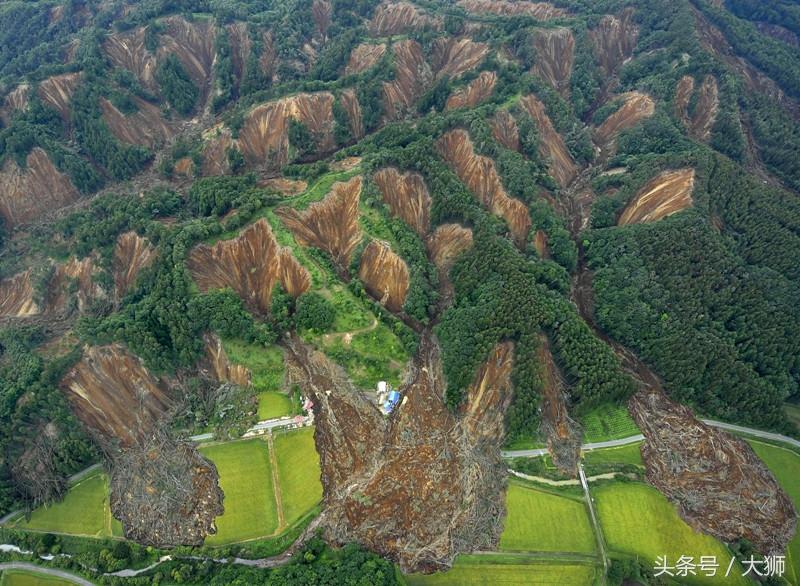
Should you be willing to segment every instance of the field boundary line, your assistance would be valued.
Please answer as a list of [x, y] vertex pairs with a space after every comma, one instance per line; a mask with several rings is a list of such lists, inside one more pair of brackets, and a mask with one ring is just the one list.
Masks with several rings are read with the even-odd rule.
[[273, 483], [273, 491], [276, 503], [278, 522], [278, 526], [274, 534], [279, 534], [286, 526], [282, 500], [282, 495], [278, 470], [278, 463], [274, 448], [273, 435], [270, 431], [267, 435], [267, 441], [270, 460]]

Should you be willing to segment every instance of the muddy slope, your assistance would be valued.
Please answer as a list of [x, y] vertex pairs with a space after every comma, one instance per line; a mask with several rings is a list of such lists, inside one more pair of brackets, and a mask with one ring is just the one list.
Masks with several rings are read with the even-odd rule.
[[423, 53], [422, 48], [416, 41], [410, 39], [397, 42], [393, 47], [396, 69], [395, 80], [383, 83], [384, 99], [384, 107], [387, 117], [391, 119], [397, 118], [408, 112], [412, 111], [416, 101], [433, 81], [433, 73], [429, 64]]
[[390, 418], [384, 418], [373, 403], [347, 381], [341, 369], [294, 337], [289, 344], [288, 374], [315, 402], [316, 429], [315, 440], [321, 463], [325, 507], [322, 524], [325, 536], [335, 544], [357, 541], [400, 564], [402, 571], [433, 571], [449, 567], [457, 553], [497, 547], [504, 510], [503, 496], [505, 472], [499, 450], [503, 434], [502, 414], [512, 394], [508, 375], [511, 350], [504, 346], [495, 349], [470, 390], [466, 413], [456, 417], [448, 410], [443, 401], [442, 377], [438, 346], [429, 333], [425, 333], [416, 360], [402, 389], [405, 401]]
[[143, 26], [134, 30], [126, 32], [114, 33], [108, 36], [103, 45], [103, 49], [114, 65], [131, 71], [145, 88], [151, 91], [158, 89], [154, 77], [157, 66], [156, 57], [145, 46], [145, 30]]
[[80, 196], [67, 175], [57, 170], [44, 150], [36, 146], [27, 156], [26, 168], [22, 169], [9, 157], [0, 173], [0, 215], [5, 221], [7, 229], [39, 219], [45, 214], [74, 203]]
[[[708, 140], [715, 121], [719, 105], [718, 86], [715, 78], [710, 75], [706, 75], [699, 89], [695, 90], [695, 79], [690, 76], [684, 76], [678, 84], [674, 101], [677, 115], [692, 137], [702, 141]], [[694, 112], [690, 115], [689, 111], [689, 104], [695, 91], [699, 92]]]
[[364, 284], [366, 291], [374, 298], [391, 311], [397, 313], [402, 310], [410, 283], [410, 273], [404, 260], [398, 255], [392, 251], [388, 243], [372, 240], [366, 247], [362, 253], [359, 271], [359, 278]]
[[342, 91], [340, 95], [340, 102], [342, 106], [347, 114], [350, 130], [353, 137], [358, 140], [364, 137], [365, 133], [363, 125], [363, 119], [361, 107], [357, 97], [356, 90], [351, 87]]
[[577, 166], [561, 136], [555, 129], [545, 110], [544, 104], [532, 95], [521, 98], [520, 104], [533, 119], [539, 129], [539, 153], [543, 160], [547, 162], [549, 172], [561, 188], [565, 188], [571, 184], [576, 177], [578, 172]]
[[157, 56], [162, 59], [168, 52], [176, 55], [187, 72], [202, 93], [211, 80], [215, 51], [215, 28], [212, 20], [198, 20], [190, 22], [179, 16], [173, 16], [162, 20], [166, 32], [159, 37], [161, 45], [158, 49]]
[[428, 240], [428, 250], [433, 263], [441, 273], [446, 274], [460, 255], [471, 247], [473, 243], [472, 231], [458, 224], [441, 224], [433, 233]]
[[32, 271], [29, 269], [23, 272], [6, 279], [0, 280], [0, 317], [24, 317], [38, 314], [40, 310], [34, 300], [34, 291], [32, 281]]
[[459, 129], [444, 134], [439, 140], [437, 144], [440, 153], [461, 180], [481, 203], [494, 214], [506, 220], [513, 239], [520, 248], [524, 248], [531, 225], [531, 220], [527, 208], [522, 202], [507, 195], [492, 160], [476, 154], [471, 141], [466, 131]]
[[140, 272], [151, 264], [155, 258], [156, 251], [148, 239], [140, 236], [133, 231], [129, 231], [120, 235], [115, 246], [112, 265], [115, 288], [115, 297], [118, 302], [135, 283]]
[[58, 111], [62, 118], [67, 119], [69, 116], [71, 96], [80, 82], [80, 73], [67, 73], [45, 79], [39, 84], [37, 92], [42, 101]]
[[566, 28], [558, 28], [554, 29], [538, 29], [534, 36], [534, 47], [538, 56], [534, 67], [534, 72], [545, 80], [564, 97], [568, 96], [570, 91], [570, 82], [574, 61], [575, 40], [571, 31]]
[[545, 20], [567, 15], [567, 11], [546, 2], [532, 2], [524, 0], [513, 1], [507, 0], [458, 0], [457, 4], [462, 7], [468, 12], [480, 14], [494, 14], [506, 16], [531, 16], [536, 19]]
[[421, 175], [414, 173], [400, 174], [396, 168], [385, 168], [374, 174], [373, 179], [393, 215], [402, 219], [420, 236], [424, 237], [430, 229], [430, 218], [431, 198]]
[[409, 2], [402, 1], [398, 2], [386, 2], [376, 8], [368, 27], [371, 34], [379, 37], [403, 34], [414, 30], [418, 30], [427, 26], [437, 26], [438, 20], [430, 17], [421, 12], [418, 8]]
[[243, 386], [250, 386], [252, 381], [252, 374], [249, 369], [241, 365], [231, 363], [218, 336], [212, 333], [208, 333], [203, 336], [205, 355], [204, 364], [213, 378], [219, 382], [228, 382]]
[[193, 278], [202, 292], [229, 287], [237, 293], [251, 310], [266, 315], [270, 307], [272, 291], [275, 285], [280, 283], [284, 290], [295, 298], [309, 289], [311, 282], [310, 274], [293, 256], [290, 249], [282, 247], [278, 244], [266, 219], [262, 219], [243, 230], [235, 239], [217, 242], [213, 247], [201, 244], [191, 251], [187, 260], [187, 265]]
[[607, 15], [602, 18], [596, 28], [590, 31], [590, 37], [594, 45], [596, 59], [601, 67], [608, 76], [613, 75], [632, 54], [638, 39], [638, 28], [633, 21], [633, 9], [629, 8], [622, 12], [620, 16]]
[[432, 46], [431, 63], [437, 79], [445, 77], [456, 78], [478, 66], [488, 54], [489, 48], [487, 44], [474, 41], [468, 38], [458, 38], [448, 37], [435, 39]]
[[316, 247], [328, 253], [341, 271], [346, 271], [352, 254], [361, 239], [361, 233], [358, 222], [358, 211], [362, 182], [361, 176], [357, 176], [344, 183], [335, 183], [331, 191], [322, 201], [311, 204], [307, 209], [301, 212], [290, 208], [280, 208], [276, 211], [301, 245]]
[[515, 120], [511, 114], [506, 110], [499, 110], [489, 122], [493, 136], [497, 142], [509, 149], [516, 151], [520, 150], [519, 130]]
[[708, 426], [696, 419], [687, 407], [676, 404], [659, 391], [650, 389], [641, 391], [632, 397], [629, 404], [630, 412], [645, 437], [641, 450], [646, 466], [647, 480], [656, 487], [676, 506], [681, 517], [693, 527], [729, 543], [744, 538], [753, 543], [757, 550], [765, 554], [783, 554], [796, 529], [796, 513], [792, 502], [763, 463], [745, 442], [722, 431]]
[[619, 96], [623, 101], [622, 106], [608, 117], [595, 131], [595, 142], [599, 145], [610, 145], [619, 133], [633, 127], [643, 120], [653, 115], [655, 111], [655, 104], [651, 96], [638, 92], [629, 92]]
[[133, 100], [137, 107], [137, 111], [127, 115], [121, 112], [109, 101], [104, 98], [100, 99], [100, 106], [104, 120], [115, 137], [125, 143], [153, 148], [162, 144], [175, 134], [174, 125], [163, 118], [160, 107], [133, 96]]
[[470, 108], [479, 104], [490, 97], [493, 93], [497, 78], [496, 72], [482, 71], [478, 77], [465, 86], [456, 90], [449, 96], [445, 106], [445, 110], [451, 110], [466, 107]]
[[695, 173], [694, 168], [671, 170], [660, 173], [639, 190], [632, 200], [623, 211], [618, 222], [619, 226], [638, 223], [654, 222], [692, 206], [692, 192], [694, 187]]
[[386, 43], [381, 43], [375, 44], [363, 43], [354, 48], [350, 56], [344, 71], [345, 75], [353, 75], [366, 71], [375, 65], [384, 55], [386, 51]]

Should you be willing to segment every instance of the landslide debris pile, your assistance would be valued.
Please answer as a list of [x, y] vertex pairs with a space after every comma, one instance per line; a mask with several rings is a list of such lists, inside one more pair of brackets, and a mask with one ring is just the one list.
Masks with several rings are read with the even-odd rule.
[[641, 450], [645, 462], [647, 479], [676, 506], [681, 517], [694, 528], [729, 543], [745, 538], [764, 554], [782, 554], [795, 532], [798, 517], [791, 500], [764, 464], [744, 441], [707, 425], [696, 419], [689, 409], [670, 400], [659, 390], [645, 389], [634, 395], [629, 402], [630, 412], [645, 437]]
[[428, 331], [422, 337], [419, 352], [401, 389], [404, 399], [393, 415], [385, 419], [373, 402], [351, 384], [341, 369], [320, 353], [315, 352], [295, 336], [288, 341], [288, 376], [292, 384], [298, 384], [314, 401], [316, 427], [315, 440], [321, 463], [325, 506], [322, 525], [326, 538], [340, 545], [354, 540], [398, 562], [403, 572], [434, 571], [449, 567], [457, 553], [496, 547], [502, 527], [505, 470], [499, 450], [503, 436], [503, 414], [511, 398], [510, 376], [513, 352], [509, 343], [496, 346], [470, 388], [468, 401], [462, 413], [455, 415], [445, 406], [443, 380], [437, 343]]
[[132, 287], [141, 271], [151, 265], [156, 255], [155, 249], [148, 239], [140, 236], [133, 231], [129, 231], [120, 235], [114, 248], [113, 267], [116, 300], [119, 301], [128, 291]]
[[282, 247], [278, 244], [266, 219], [262, 218], [244, 230], [235, 239], [218, 242], [212, 246], [201, 244], [191, 251], [187, 260], [188, 267], [201, 292], [229, 287], [239, 295], [250, 309], [263, 315], [269, 312], [273, 288], [277, 282], [292, 296], [296, 297], [308, 290], [311, 284], [310, 274], [294, 257], [290, 249]]
[[211, 333], [207, 333], [203, 336], [205, 355], [205, 362], [202, 366], [206, 366], [211, 378], [221, 383], [228, 382], [244, 387], [250, 386], [252, 382], [252, 372], [243, 365], [231, 363], [223, 346], [221, 339], [215, 334]]
[[402, 310], [410, 283], [410, 275], [409, 270], [404, 260], [392, 251], [388, 243], [372, 240], [366, 247], [362, 253], [359, 271], [359, 276], [369, 294], [390, 310], [396, 313]]
[[105, 453], [111, 477], [111, 509], [114, 517], [122, 521], [125, 537], [141, 543], [161, 547], [180, 545], [200, 545], [207, 534], [215, 533], [214, 520], [222, 511], [222, 493], [218, 485], [218, 476], [214, 465], [201, 456], [194, 445], [171, 438], [165, 430], [170, 411], [178, 399], [166, 381], [154, 377], [137, 358], [120, 345], [86, 348], [83, 358], [62, 378], [61, 386], [78, 418], [90, 432]]
[[567, 15], [567, 11], [556, 7], [552, 4], [545, 2], [532, 2], [525, 0], [458, 0], [457, 4], [469, 12], [480, 14], [484, 13], [508, 16], [530, 16], [539, 20], [547, 20]]
[[632, 8], [626, 8], [620, 16], [606, 15], [602, 17], [597, 27], [589, 32], [590, 37], [594, 45], [596, 58], [607, 76], [613, 76], [624, 62], [630, 58], [637, 43], [639, 30], [633, 21], [634, 12]]
[[637, 223], [643, 223], [654, 222], [692, 206], [692, 192], [694, 187], [695, 173], [693, 168], [664, 171], [645, 184], [637, 193], [623, 211], [618, 222], [620, 226]]
[[496, 73], [488, 71], [483, 71], [473, 80], [465, 86], [454, 91], [448, 99], [445, 105], [445, 110], [450, 110], [467, 107], [470, 108], [479, 104], [490, 97], [493, 93], [497, 78]]
[[[708, 140], [717, 115], [719, 104], [718, 86], [715, 77], [706, 74], [700, 87], [695, 91], [695, 79], [689, 75], [681, 78], [676, 89], [675, 102], [676, 114], [687, 129], [690, 135], [698, 140], [704, 141]], [[696, 102], [693, 113], [689, 113], [689, 106], [695, 92], [697, 92]]]
[[404, 220], [419, 236], [424, 237], [430, 229], [430, 216], [431, 198], [421, 175], [414, 173], [400, 174], [396, 168], [380, 169], [372, 178], [379, 189], [392, 214]]
[[595, 131], [595, 140], [598, 145], [602, 146], [611, 144], [617, 135], [623, 131], [633, 127], [641, 121], [653, 115], [655, 111], [655, 103], [650, 96], [637, 92], [628, 92], [617, 97], [623, 101], [621, 107], [609, 116]]
[[575, 41], [572, 32], [566, 28], [558, 28], [554, 29], [538, 29], [534, 36], [534, 45], [538, 59], [534, 65], [534, 72], [545, 80], [564, 97], [568, 96], [570, 91], [570, 84], [574, 60]]
[[522, 97], [520, 103], [523, 108], [534, 120], [540, 133], [539, 152], [542, 158], [547, 162], [550, 173], [560, 187], [565, 188], [571, 184], [577, 176], [578, 168], [561, 136], [555, 129], [545, 110], [544, 104], [533, 95]]

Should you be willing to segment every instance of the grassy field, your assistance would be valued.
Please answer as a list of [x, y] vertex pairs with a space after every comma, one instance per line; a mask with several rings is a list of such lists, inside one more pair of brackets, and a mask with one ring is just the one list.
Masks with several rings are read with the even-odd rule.
[[[597, 510], [604, 535], [610, 550], [640, 556], [645, 563], [652, 566], [658, 556], [665, 555], [672, 565], [682, 555], [693, 556], [697, 560], [701, 556], [716, 556], [721, 568], [727, 568], [731, 555], [723, 545], [712, 537], [694, 531], [678, 516], [673, 506], [655, 489], [645, 484], [615, 482], [603, 485], [592, 490], [597, 506]], [[698, 575], [693, 577], [683, 578], [685, 584], [720, 584], [720, 579]], [[732, 575], [726, 579], [725, 584], [748, 584], [746, 580], [739, 575], [740, 569], [732, 571]]]
[[218, 545], [271, 535], [277, 528], [277, 514], [272, 482], [272, 476], [267, 443], [259, 439], [254, 439], [207, 446], [201, 448], [201, 452], [216, 464], [220, 477], [220, 484], [225, 494], [224, 503], [225, 512], [216, 521], [218, 532], [205, 541], [210, 545]]
[[793, 422], [797, 429], [800, 430], [800, 405], [786, 403], [784, 406], [786, 414], [791, 422]]
[[584, 452], [584, 460], [586, 464], [610, 464], [615, 463], [645, 466], [641, 456], [640, 448], [641, 442], [636, 443], [614, 448], [608, 448], [597, 450], [592, 450]]
[[511, 481], [508, 488], [506, 500], [507, 510], [504, 530], [500, 540], [500, 549], [508, 551], [548, 551], [592, 553], [595, 549], [595, 541], [586, 508], [582, 502], [550, 494]]
[[322, 499], [322, 487], [320, 479], [320, 471], [319, 458], [314, 445], [313, 428], [304, 428], [299, 430], [276, 434], [274, 438], [274, 444], [275, 454], [278, 465], [278, 476], [281, 488], [282, 500], [286, 524], [290, 525], [304, 515]]
[[270, 392], [268, 391], [259, 393], [258, 398], [258, 418], [260, 421], [277, 418], [292, 414], [292, 402], [286, 394], [278, 392]]
[[253, 387], [259, 392], [282, 390], [284, 373], [283, 355], [281, 349], [277, 346], [264, 347], [256, 344], [250, 344], [241, 340], [229, 339], [223, 339], [223, 347], [229, 359], [233, 363], [243, 365], [251, 371]]
[[[793, 451], [757, 441], [749, 441], [752, 448], [772, 472], [782, 487], [792, 499], [796, 508], [800, 511], [800, 455]], [[786, 555], [786, 578], [793, 584], [800, 584], [800, 530], [798, 530], [789, 545]]]
[[525, 563], [524, 559], [515, 564], [512, 560], [504, 560], [503, 556], [485, 555], [459, 556], [451, 570], [430, 575], [414, 574], [406, 575], [405, 580], [411, 586], [492, 586], [496, 585], [511, 586], [545, 585], [552, 586], [588, 586], [594, 583], [597, 570], [593, 565], [564, 565], [556, 563]]
[[590, 443], [624, 438], [641, 433], [624, 405], [607, 404], [593, 410], [580, 418], [580, 422], [584, 429], [584, 443]]
[[64, 580], [44, 574], [30, 571], [16, 570], [8, 570], [0, 573], [0, 586], [74, 586], [74, 582]]
[[25, 523], [24, 518], [15, 525], [19, 528], [96, 537], [122, 536], [121, 524], [111, 516], [108, 496], [109, 492], [108, 477], [104, 473], [96, 472], [72, 487], [61, 502], [39, 508], [33, 512], [29, 521]]

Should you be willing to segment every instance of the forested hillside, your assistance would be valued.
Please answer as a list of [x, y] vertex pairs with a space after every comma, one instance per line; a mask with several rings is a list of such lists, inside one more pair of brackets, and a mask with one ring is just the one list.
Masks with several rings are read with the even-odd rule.
[[[156, 546], [201, 545], [222, 505], [216, 468], [186, 439], [221, 424], [229, 435], [254, 423], [254, 377], [218, 350], [226, 345], [281, 357], [272, 392], [312, 399], [324, 491], [322, 533], [335, 546], [355, 540], [413, 572], [448, 568], [458, 553], [495, 548], [502, 528], [505, 469], [501, 447], [547, 445], [557, 466], [574, 477], [586, 422], [607, 409], [643, 408], [642, 393], [659, 391], [702, 416], [798, 436], [800, 429], [786, 414], [800, 399], [800, 11], [789, 0], [557, 0], [547, 2], [462, 0], [38, 0], [0, 5], [0, 515], [62, 499], [69, 476], [100, 460], [111, 474], [111, 507], [128, 537]], [[177, 514], [165, 492], [122, 505], [119, 470], [133, 461], [144, 467], [151, 454], [184, 454], [175, 484], [205, 504], [195, 518], [159, 533], [134, 521], [141, 511]], [[347, 550], [340, 560], [311, 565], [296, 574], [356, 572], [392, 584], [386, 568], [359, 551]], [[378, 412], [373, 397], [378, 381], [387, 381], [407, 399], [389, 415]], [[414, 522], [421, 513], [398, 485], [425, 499], [427, 526]], [[726, 541], [714, 523], [697, 525]], [[378, 455], [370, 443], [392, 446]]]

